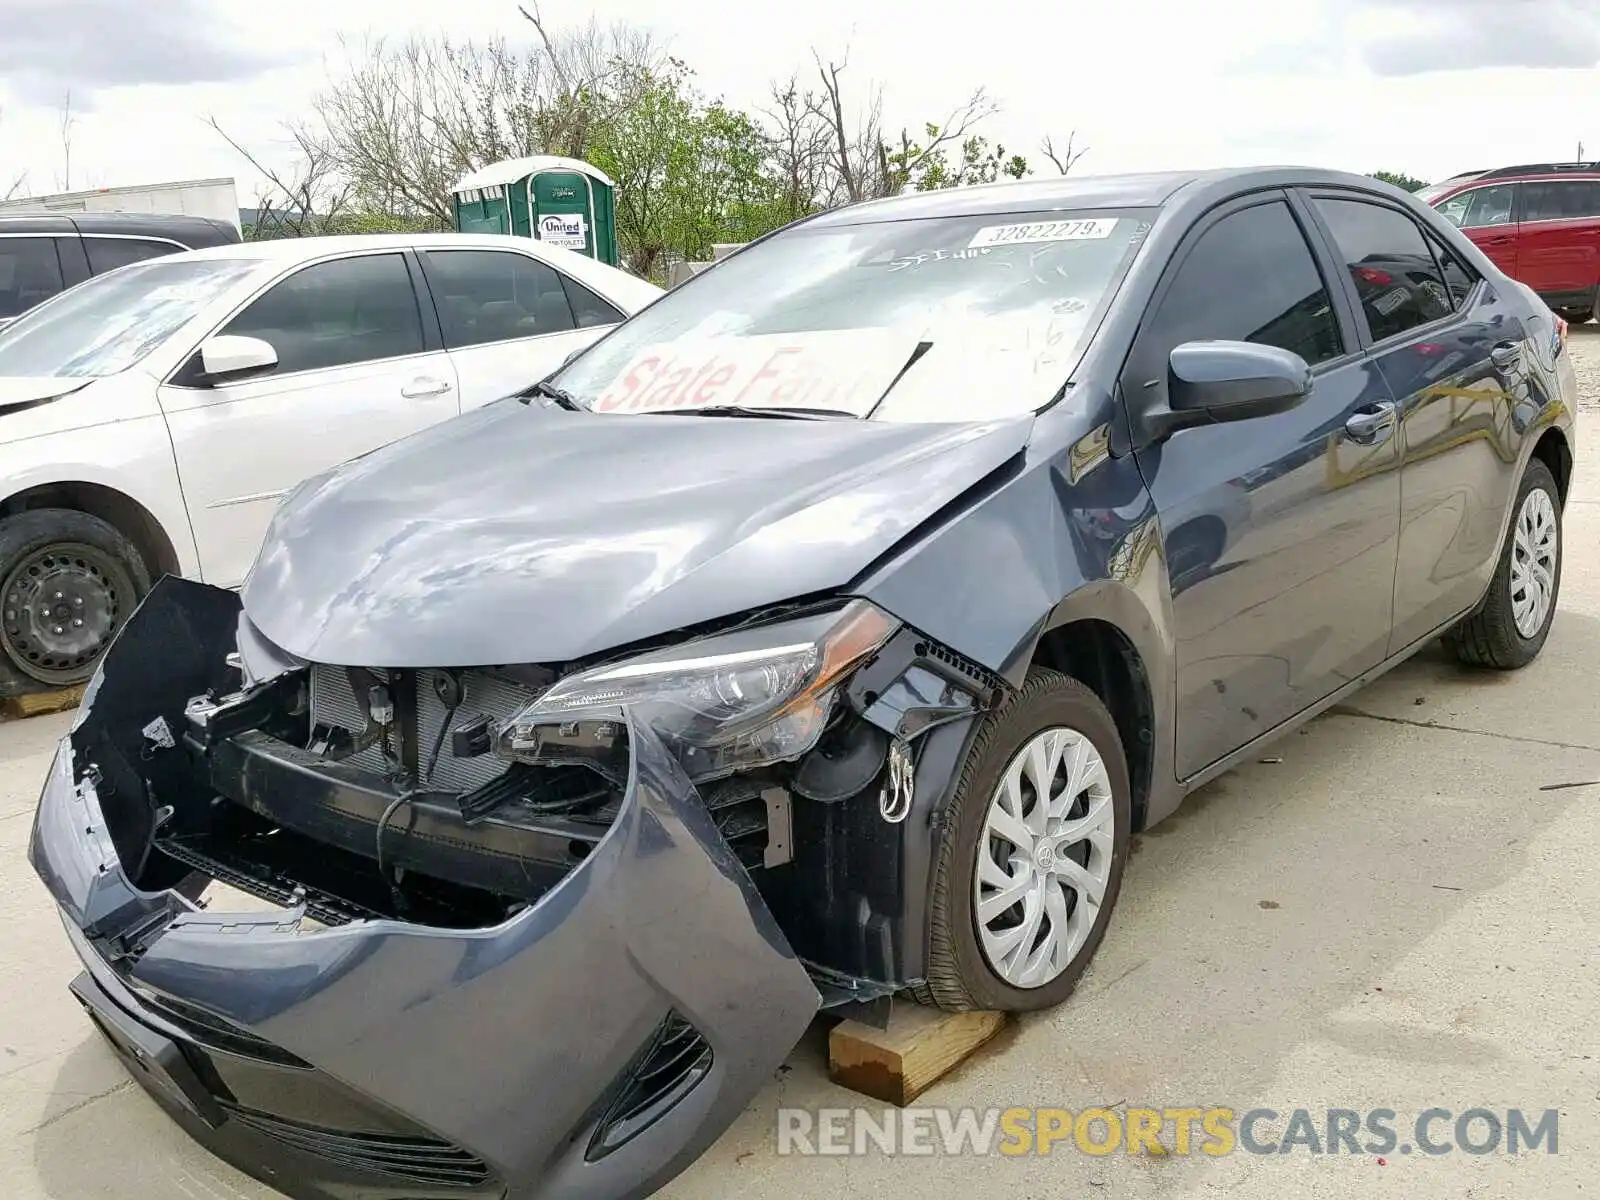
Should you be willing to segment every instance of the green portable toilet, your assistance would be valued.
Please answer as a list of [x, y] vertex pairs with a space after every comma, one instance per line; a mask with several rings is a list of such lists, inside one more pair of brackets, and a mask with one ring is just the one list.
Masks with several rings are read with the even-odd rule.
[[614, 183], [601, 169], [581, 160], [555, 156], [535, 156], [497, 162], [466, 175], [453, 190], [456, 229], [461, 232], [496, 233], [528, 237], [585, 254], [613, 266], [618, 264], [614, 209]]

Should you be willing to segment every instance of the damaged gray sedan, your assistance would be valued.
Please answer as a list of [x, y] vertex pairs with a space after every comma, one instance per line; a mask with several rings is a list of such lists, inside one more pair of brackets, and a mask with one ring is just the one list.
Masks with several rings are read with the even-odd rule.
[[[1042, 1009], [1067, 998], [1107, 931], [1133, 832], [1169, 815], [1189, 791], [1442, 634], [1468, 663], [1516, 668], [1540, 652], [1555, 609], [1575, 398], [1564, 324], [1427, 208], [1372, 179], [1288, 170], [1053, 181], [902, 198], [822, 214], [755, 243], [659, 300], [542, 383], [307, 481], [283, 504], [241, 594], [168, 577], [152, 590], [104, 658], [42, 794], [30, 853], [85, 967], [72, 990], [142, 1084], [197, 1139], [254, 1176], [304, 1200], [643, 1197], [689, 1164], [742, 1111], [822, 1007], [872, 1012], [900, 992], [947, 1008]], [[1383, 289], [1346, 238], [1438, 275], [1438, 289]], [[271, 902], [266, 912], [219, 912], [202, 901], [215, 881]], [[1460, 519], [1411, 519], [1438, 506]]]

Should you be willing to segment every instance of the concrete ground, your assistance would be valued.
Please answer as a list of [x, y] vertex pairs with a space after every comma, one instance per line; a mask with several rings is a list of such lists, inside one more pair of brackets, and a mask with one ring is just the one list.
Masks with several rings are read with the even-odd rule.
[[[777, 1107], [840, 1108], [855, 1099], [825, 1080], [819, 1035], [808, 1040], [724, 1138], [660, 1195], [671, 1199], [960, 1195], [968, 1200], [1238, 1196], [1560, 1198], [1600, 1193], [1600, 964], [1593, 921], [1600, 908], [1600, 785], [1544, 790], [1600, 778], [1600, 482], [1582, 465], [1564, 524], [1567, 553], [1560, 610], [1542, 659], [1517, 675], [1467, 674], [1433, 651], [1404, 666], [1270, 751], [1272, 758], [1228, 774], [1192, 798], [1178, 815], [1138, 840], [1109, 937], [1075, 997], [1059, 1011], [1033, 1018], [935, 1087], [920, 1103], [942, 1106], [1124, 1106], [1307, 1109], [1396, 1109], [1401, 1133], [1427, 1107], [1560, 1110], [1559, 1154], [1331, 1156], [1084, 1156], [1065, 1143], [1047, 1157], [781, 1158], [774, 1149]], [[64, 991], [76, 967], [53, 910], [24, 860], [31, 814], [51, 746], [69, 725], [64, 715], [0, 727], [0, 1182], [5, 1200], [264, 1198], [276, 1195], [199, 1151], [126, 1077]], [[1600, 446], [1600, 325], [1573, 335], [1586, 386], [1585, 443]]]

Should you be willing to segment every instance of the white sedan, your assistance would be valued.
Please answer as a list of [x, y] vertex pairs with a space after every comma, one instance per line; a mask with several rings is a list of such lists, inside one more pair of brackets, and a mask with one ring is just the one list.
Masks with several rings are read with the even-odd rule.
[[0, 695], [81, 681], [154, 578], [169, 572], [232, 588], [243, 581], [279, 500], [303, 479], [440, 421], [525, 388], [662, 293], [653, 285], [576, 253], [506, 236], [442, 234], [281, 240], [186, 252], [112, 271], [64, 292], [0, 330]]

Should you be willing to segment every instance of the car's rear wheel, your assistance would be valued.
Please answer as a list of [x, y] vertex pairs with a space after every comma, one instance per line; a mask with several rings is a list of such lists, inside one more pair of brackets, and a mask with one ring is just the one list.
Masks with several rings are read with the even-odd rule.
[[964, 764], [938, 852], [929, 927], [927, 981], [917, 998], [950, 1010], [1032, 1011], [1058, 1005], [1071, 993], [1103, 937], [1120, 889], [1131, 833], [1131, 789], [1120, 739], [1110, 713], [1090, 690], [1069, 676], [1036, 669], [1018, 694], [985, 719]]
[[68, 687], [87, 680], [106, 647], [150, 586], [149, 572], [137, 547], [110, 524], [89, 514], [67, 509], [39, 509], [15, 514], [0, 521], [0, 654], [12, 674], [51, 687]]
[[1544, 645], [1557, 606], [1562, 566], [1561, 506], [1559, 490], [1547, 465], [1536, 458], [1529, 464], [1518, 490], [1511, 525], [1489, 591], [1480, 609], [1449, 632], [1445, 638], [1460, 660], [1469, 665], [1506, 670], [1520, 668], [1535, 659]]

